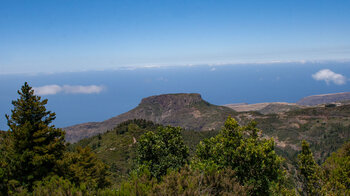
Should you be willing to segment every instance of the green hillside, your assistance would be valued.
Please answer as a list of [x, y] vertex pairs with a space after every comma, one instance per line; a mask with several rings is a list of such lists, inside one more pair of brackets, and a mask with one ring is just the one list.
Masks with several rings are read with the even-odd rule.
[[[134, 164], [134, 159], [136, 156], [136, 143], [141, 135], [148, 131], [154, 131], [161, 125], [152, 123], [154, 122], [139, 119], [134, 119], [123, 122], [113, 129], [108, 131], [105, 133], [81, 140], [78, 142], [70, 145], [70, 150], [74, 150], [78, 146], [84, 147], [89, 146], [98, 157], [110, 166], [110, 170], [112, 174], [113, 180], [116, 184], [127, 177]], [[203, 132], [184, 130], [182, 133], [185, 144], [190, 148], [190, 154], [193, 154], [198, 143], [205, 138], [211, 137], [217, 134], [217, 131], [211, 131]]]

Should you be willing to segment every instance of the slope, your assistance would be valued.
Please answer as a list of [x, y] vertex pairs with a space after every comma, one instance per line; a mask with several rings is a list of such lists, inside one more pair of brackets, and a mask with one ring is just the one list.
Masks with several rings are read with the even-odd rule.
[[[80, 141], [69, 146], [70, 150], [74, 150], [78, 146], [84, 147], [89, 146], [96, 154], [98, 158], [102, 160], [110, 166], [110, 170], [112, 174], [114, 184], [118, 184], [122, 179], [126, 178], [133, 167], [136, 155], [136, 144], [142, 134], [148, 131], [154, 131], [161, 125], [141, 119], [133, 119], [121, 123], [113, 129], [101, 134], [80, 140]], [[195, 131], [183, 130], [182, 134], [185, 144], [189, 147], [190, 155], [194, 153], [196, 145], [203, 139], [216, 135], [218, 131], [207, 131], [203, 132]]]

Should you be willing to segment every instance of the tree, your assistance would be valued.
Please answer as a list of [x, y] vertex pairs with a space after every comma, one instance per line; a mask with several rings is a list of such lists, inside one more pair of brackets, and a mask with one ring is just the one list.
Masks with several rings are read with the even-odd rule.
[[327, 159], [323, 165], [323, 167], [325, 171], [325, 186], [323, 186], [325, 191], [330, 191], [336, 194], [337, 195], [350, 195], [350, 141], [348, 141], [338, 150], [334, 153], [328, 158]]
[[189, 162], [188, 161], [189, 151], [187, 146], [184, 143], [181, 133], [182, 129], [179, 127], [159, 127], [155, 133], [150, 131], [144, 134], [140, 139], [138, 143], [137, 150], [137, 160], [138, 168], [146, 167], [150, 171], [152, 176], [160, 179], [160, 177], [166, 174], [168, 169], [177, 169]]
[[299, 176], [301, 183], [302, 183], [300, 192], [304, 195], [320, 195], [321, 185], [321, 180], [320, 176], [322, 172], [320, 168], [315, 161], [309, 146], [309, 143], [304, 140], [302, 142], [302, 147], [301, 151], [298, 155], [298, 166]]
[[2, 192], [3, 193], [7, 193], [8, 183], [11, 179], [10, 180], [11, 173], [14, 169], [13, 168], [13, 158], [12, 160], [13, 154], [12, 141], [10, 135], [8, 132], [4, 132], [0, 134], [0, 196]]
[[199, 160], [200, 164], [215, 165], [213, 166], [220, 169], [230, 168], [235, 172], [238, 181], [243, 185], [252, 186], [251, 193], [253, 195], [268, 195], [272, 184], [279, 183], [284, 176], [284, 171], [282, 168], [282, 158], [275, 153], [273, 139], [260, 139], [259, 134], [260, 130], [256, 128], [256, 123], [252, 122], [246, 126], [239, 126], [237, 121], [229, 116], [223, 128], [217, 136], [205, 140], [198, 145], [196, 155]]
[[63, 159], [58, 161], [57, 172], [58, 174], [71, 182], [77, 186], [85, 185], [87, 189], [91, 190], [95, 190], [106, 187], [110, 185], [109, 177], [110, 173], [108, 171], [108, 166], [96, 157], [89, 147], [82, 148], [77, 146], [76, 152], [65, 152]]
[[34, 91], [26, 81], [19, 92], [20, 98], [12, 102], [14, 107], [11, 116], [6, 115], [8, 125], [10, 128], [10, 133], [13, 145], [13, 150], [14, 154], [12, 158], [14, 162], [14, 169], [12, 172], [12, 179], [18, 182], [22, 186], [26, 187], [31, 191], [34, 182], [42, 179], [51, 173], [56, 164], [56, 160], [60, 159], [65, 149], [64, 139], [66, 134], [63, 130], [55, 128], [54, 125], [50, 125], [55, 118], [55, 113], [46, 110], [47, 99], [41, 100], [41, 97], [34, 95]]

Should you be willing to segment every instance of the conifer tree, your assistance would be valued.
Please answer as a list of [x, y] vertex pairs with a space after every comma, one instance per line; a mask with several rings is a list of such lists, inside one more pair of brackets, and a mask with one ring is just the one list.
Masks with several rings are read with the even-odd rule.
[[304, 140], [302, 142], [302, 149], [299, 155], [298, 156], [298, 163], [299, 177], [302, 184], [302, 186], [300, 191], [302, 195], [320, 195], [321, 181], [320, 174], [321, 176], [321, 170], [320, 168], [315, 161], [313, 157], [313, 155], [309, 147], [309, 143]]
[[34, 94], [34, 90], [25, 82], [20, 91], [17, 92], [21, 97], [11, 103], [14, 105], [11, 116], [6, 115], [13, 143], [14, 161], [14, 170], [12, 173], [12, 178], [20, 185], [26, 187], [31, 190], [34, 182], [40, 180], [48, 175], [52, 172], [57, 160], [61, 158], [65, 148], [64, 140], [65, 136], [65, 132], [63, 130], [55, 128], [54, 125], [49, 125], [55, 118], [55, 113], [46, 110], [47, 99], [41, 100], [41, 97]]

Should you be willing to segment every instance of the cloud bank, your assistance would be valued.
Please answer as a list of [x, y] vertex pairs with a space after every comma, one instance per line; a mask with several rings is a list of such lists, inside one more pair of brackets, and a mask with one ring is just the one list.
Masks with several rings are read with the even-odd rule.
[[341, 85], [346, 83], [346, 77], [340, 74], [334, 72], [328, 69], [324, 69], [322, 70], [321, 70], [312, 75], [313, 79], [320, 81], [320, 80], [324, 80], [327, 84], [328, 85], [332, 82], [337, 85]]
[[54, 95], [59, 93], [72, 94], [97, 94], [103, 91], [106, 88], [103, 86], [91, 85], [87, 86], [77, 85], [65, 85], [61, 86], [57, 85], [44, 85], [46, 86], [36, 87], [33, 88], [36, 95]]

